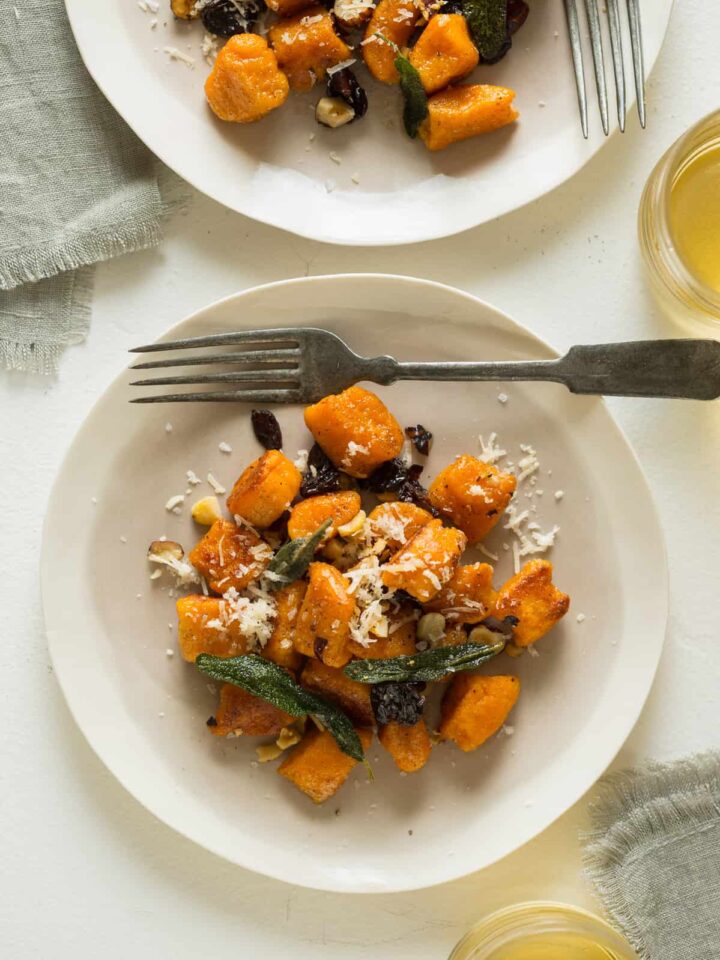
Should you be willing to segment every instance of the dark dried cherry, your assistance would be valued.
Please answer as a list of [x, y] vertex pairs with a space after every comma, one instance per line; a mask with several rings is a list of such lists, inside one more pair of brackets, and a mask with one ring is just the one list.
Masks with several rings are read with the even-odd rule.
[[200, 14], [204, 27], [210, 33], [225, 38], [242, 33], [249, 32], [256, 22], [264, 6], [263, 0], [212, 0], [201, 8]]
[[507, 20], [508, 32], [511, 36], [515, 34], [525, 22], [529, 14], [529, 7], [525, 0], [508, 0], [507, 5]]
[[429, 454], [433, 436], [433, 434], [420, 424], [414, 426], [405, 427], [405, 434], [408, 439], [411, 440], [417, 451], [422, 455], [426, 456]]
[[267, 450], [280, 450], [282, 447], [282, 433], [278, 420], [272, 411], [265, 409], [258, 409], [251, 412], [251, 421], [255, 435], [260, 444]]
[[385, 682], [371, 685], [370, 696], [373, 713], [378, 724], [383, 725], [393, 722], [408, 726], [414, 726], [421, 718], [425, 702], [425, 698], [422, 692], [424, 684], [409, 682]]
[[403, 461], [398, 457], [381, 464], [367, 479], [364, 484], [370, 491], [377, 493], [383, 493], [396, 492], [406, 482], [408, 471]]
[[399, 501], [412, 503], [428, 511], [434, 516], [438, 516], [437, 512], [430, 502], [427, 491], [419, 482], [419, 478], [423, 471], [423, 466], [418, 464], [413, 465], [408, 468], [400, 458], [395, 458], [382, 464], [365, 481], [366, 488], [375, 493], [394, 493]]
[[304, 498], [316, 495], [335, 492], [342, 489], [342, 478], [339, 471], [326, 455], [318, 444], [314, 444], [309, 453], [306, 472], [304, 473], [299, 495]]
[[366, 93], [359, 83], [354, 73], [347, 67], [333, 72], [328, 76], [327, 87], [328, 96], [341, 98], [345, 103], [353, 109], [355, 115], [352, 121], [362, 118], [367, 111], [368, 101]]

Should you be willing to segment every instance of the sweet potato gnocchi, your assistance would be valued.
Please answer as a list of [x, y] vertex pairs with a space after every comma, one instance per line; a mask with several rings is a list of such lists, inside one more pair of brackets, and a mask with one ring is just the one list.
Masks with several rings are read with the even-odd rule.
[[[419, 427], [403, 428], [378, 395], [355, 385], [305, 409], [305, 423], [316, 444], [295, 461], [278, 449], [267, 450], [244, 469], [227, 497], [228, 517], [217, 518], [185, 558], [181, 544], [153, 540], [147, 557], [174, 570], [184, 585], [194, 577], [204, 590], [177, 598], [178, 643], [182, 657], [219, 682], [219, 701], [207, 729], [216, 736], [272, 738], [257, 746], [258, 758], [266, 764], [284, 755], [277, 772], [317, 804], [333, 796], [363, 758], [374, 732], [398, 771], [416, 774], [432, 759], [432, 751], [453, 744], [463, 752], [473, 752], [502, 728], [518, 700], [521, 684], [505, 651], [515, 657], [544, 636], [568, 612], [570, 598], [553, 584], [553, 564], [538, 555], [521, 564], [523, 555], [544, 552], [556, 535], [535, 535], [514, 548], [515, 574], [497, 587], [495, 566], [465, 553], [468, 544], [478, 544], [505, 514], [507, 528], [516, 532], [521, 519], [513, 502], [518, 480], [516, 474], [465, 452], [439, 472], [426, 490], [419, 481], [424, 468], [402, 456], [404, 435], [417, 438]], [[262, 411], [263, 429], [257, 439], [272, 436], [281, 446], [282, 430], [272, 411]], [[423, 459], [430, 453], [429, 442], [420, 445]]]
[[357, 63], [366, 66], [371, 82], [399, 86], [405, 131], [435, 152], [455, 142], [489, 132], [516, 121], [518, 115], [512, 106], [514, 91], [485, 82], [456, 86], [479, 66], [484, 74], [511, 48], [512, 36], [526, 20], [530, 8], [524, 0], [506, 0], [504, 17], [495, 0], [336, 0], [331, 10], [310, 0], [170, 0], [170, 9], [177, 20], [199, 20], [207, 33], [203, 51], [213, 66], [204, 86], [208, 106], [221, 121], [244, 124], [257, 122], [284, 104], [290, 92], [301, 93], [320, 88], [320, 96], [315, 105], [315, 121], [331, 129], [361, 120], [367, 111], [370, 99], [353, 66]]

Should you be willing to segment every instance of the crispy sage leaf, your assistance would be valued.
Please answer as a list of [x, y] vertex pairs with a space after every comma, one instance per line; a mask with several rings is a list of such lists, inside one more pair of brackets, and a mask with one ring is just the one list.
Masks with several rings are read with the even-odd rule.
[[329, 517], [314, 533], [308, 536], [289, 541], [280, 548], [270, 562], [265, 572], [268, 581], [267, 585], [269, 589], [276, 590], [301, 578], [305, 573], [314, 556], [316, 550], [331, 523]]
[[342, 751], [359, 762], [365, 761], [363, 747], [350, 719], [337, 707], [303, 688], [280, 666], [255, 654], [248, 654], [231, 658], [221, 658], [207, 654], [200, 654], [195, 661], [199, 670], [216, 681], [234, 684], [295, 717], [315, 716], [333, 737]]
[[498, 635], [497, 640], [482, 644], [467, 643], [454, 646], [440, 647], [410, 655], [387, 659], [367, 660], [357, 660], [350, 663], [344, 668], [345, 675], [355, 681], [368, 684], [391, 682], [429, 682], [443, 679], [446, 675], [472, 669], [491, 659], [503, 651], [507, 642], [505, 637]]
[[486, 63], [493, 63], [500, 59], [507, 50], [510, 42], [508, 33], [507, 12], [507, 0], [461, 0], [461, 7], [474, 42], [480, 54], [481, 60]]
[[404, 99], [403, 121], [407, 134], [413, 139], [417, 137], [418, 128], [428, 114], [428, 100], [418, 72], [408, 59], [403, 54], [398, 52], [394, 64], [400, 76], [400, 86]]

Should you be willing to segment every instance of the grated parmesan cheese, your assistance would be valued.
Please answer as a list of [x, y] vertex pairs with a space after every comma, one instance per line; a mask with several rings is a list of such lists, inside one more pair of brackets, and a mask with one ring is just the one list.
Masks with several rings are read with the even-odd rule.
[[207, 473], [207, 482], [212, 488], [216, 494], [221, 495], [226, 493], [225, 487], [214, 477], [212, 473]]
[[359, 454], [367, 455], [369, 452], [368, 448], [359, 444], [352, 440], [348, 443], [345, 456], [340, 464], [346, 468], [352, 466], [353, 459]]
[[392, 599], [394, 591], [389, 590], [382, 581], [380, 562], [376, 556], [370, 556], [365, 558], [355, 567], [342, 574], [349, 581], [348, 592], [355, 597], [356, 605], [350, 624], [350, 638], [367, 647], [378, 639], [372, 634], [375, 629], [382, 630], [382, 623], [385, 619], [386, 606]]
[[[237, 623], [240, 632], [247, 643], [249, 649], [261, 649], [265, 647], [273, 632], [277, 615], [277, 602], [272, 593], [263, 586], [254, 585], [241, 593], [235, 588], [231, 588], [223, 594], [223, 599], [220, 606], [219, 628], [225, 630], [231, 623]], [[214, 621], [206, 625], [215, 627], [218, 622]]]
[[497, 446], [497, 435], [494, 431], [488, 438], [487, 443], [481, 434], [478, 438], [480, 447], [481, 457], [483, 461], [489, 464], [493, 464], [498, 460], [507, 455], [507, 451], [502, 449]]
[[195, 58], [172, 46], [163, 47], [163, 51], [168, 57], [170, 61], [177, 61], [186, 65], [189, 69], [193, 69], [195, 64]]

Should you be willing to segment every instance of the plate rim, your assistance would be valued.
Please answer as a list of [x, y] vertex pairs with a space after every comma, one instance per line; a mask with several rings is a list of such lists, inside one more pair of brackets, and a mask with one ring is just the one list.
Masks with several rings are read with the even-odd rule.
[[[138, 114], [128, 115], [118, 104], [116, 96], [110, 93], [103, 81], [101, 60], [96, 66], [91, 57], [91, 50], [80, 41], [80, 6], [85, 0], [64, 0], [66, 11], [76, 45], [86, 69], [102, 94], [134, 133], [161, 162], [200, 193], [223, 206], [252, 220], [308, 240], [346, 247], [391, 247], [417, 244], [459, 235], [520, 209], [554, 191], [582, 171], [585, 167], [619, 131], [618, 117], [611, 115], [610, 135], [604, 135], [596, 130], [592, 148], [584, 147], [579, 163], [571, 162], [564, 166], [555, 167], [538, 193], [528, 189], [527, 194], [521, 195], [500, 213], [490, 211], [479, 218], [473, 214], [457, 225], [418, 232], [415, 225], [406, 235], [392, 234], [388, 236], [338, 237], [326, 232], [318, 232], [303, 226], [303, 217], [294, 216], [294, 225], [280, 222], [280, 218], [253, 210], [249, 212], [237, 203], [229, 203], [222, 195], [222, 191], [213, 191], [211, 184], [203, 185], [195, 175], [181, 172], [182, 164], [171, 163], [164, 148], [151, 146], [140, 131], [143, 125]], [[675, 0], [668, 0], [669, 6], [657, 48], [650, 57], [645, 50], [645, 74], [646, 86], [658, 60], [667, 36]], [[628, 89], [628, 116], [637, 102], [633, 84]], [[589, 95], [592, 103], [592, 85]]]
[[[48, 580], [50, 573], [48, 558], [50, 531], [51, 505], [62, 480], [64, 472], [85, 425], [103, 398], [118, 385], [124, 384], [127, 371], [124, 367], [99, 394], [79, 425], [58, 467], [48, 496], [43, 520], [39, 563], [41, 606], [48, 650], [54, 673], [66, 704], [78, 728], [95, 755], [129, 795], [162, 824], [211, 853], [246, 870], [289, 884], [331, 893], [350, 894], [398, 893], [426, 889], [479, 873], [520, 849], [546, 830], [577, 803], [596, 783], [617, 756], [636, 726], [654, 684], [666, 640], [669, 610], [669, 572], [666, 540], [656, 500], [640, 460], [622, 428], [610, 411], [603, 398], [598, 398], [609, 424], [616, 432], [637, 471], [654, 523], [660, 548], [658, 566], [662, 576], [655, 602], [661, 634], [656, 641], [656, 652], [652, 670], [646, 674], [642, 696], [636, 699], [628, 716], [627, 730], [620, 742], [601, 752], [602, 756], [592, 766], [597, 770], [590, 784], [564, 794], [558, 809], [539, 829], [533, 827], [524, 833], [519, 829], [521, 840], [503, 852], [493, 855], [480, 866], [461, 867], [429, 880], [385, 883], [380, 887], [367, 881], [354, 884], [327, 872], [324, 879], [292, 876], [267, 866], [260, 869], [190, 831], [154, 810], [149, 799], [139, 796], [112, 762], [104, 756], [99, 732], [87, 730], [81, 722], [65, 683], [64, 665], [53, 649], [53, 632], [49, 626]], [[185, 316], [165, 330], [152, 342], [159, 342], [171, 335], [176, 328], [226, 303], [287, 286], [312, 285], [329, 281], [378, 281], [432, 287], [463, 299], [481, 310], [500, 317], [511, 328], [534, 340], [553, 357], [559, 356], [558, 352], [543, 338], [496, 307], [468, 292], [441, 282], [404, 275], [376, 273], [333, 274], [285, 279], [254, 286], [218, 299]]]

